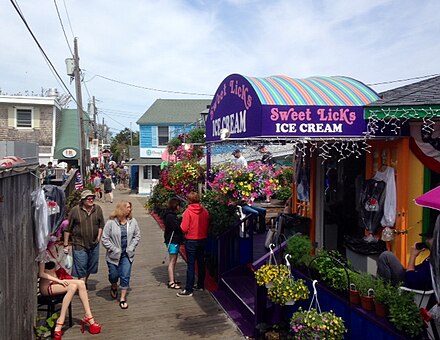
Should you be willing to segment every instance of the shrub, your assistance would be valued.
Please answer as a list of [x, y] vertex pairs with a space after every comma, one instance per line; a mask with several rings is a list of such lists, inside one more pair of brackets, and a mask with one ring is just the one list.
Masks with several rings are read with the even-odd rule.
[[408, 292], [399, 290], [398, 293], [391, 295], [389, 306], [389, 318], [391, 323], [399, 330], [413, 337], [421, 334], [424, 326], [419, 309], [414, 302], [414, 297], [413, 293]]
[[308, 236], [302, 235], [295, 235], [288, 240], [287, 249], [287, 253], [291, 255], [289, 262], [294, 266], [300, 266], [305, 265], [309, 263], [311, 258], [312, 245], [311, 241]]

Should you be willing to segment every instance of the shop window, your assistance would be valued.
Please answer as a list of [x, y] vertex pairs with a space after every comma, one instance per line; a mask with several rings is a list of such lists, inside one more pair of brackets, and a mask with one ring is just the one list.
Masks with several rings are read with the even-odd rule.
[[167, 144], [169, 141], [169, 127], [167, 126], [159, 126], [158, 129], [158, 143], [160, 146], [167, 145]]
[[32, 109], [22, 108], [16, 108], [16, 127], [19, 128], [32, 128]]
[[148, 165], [146, 166], [144, 166], [143, 177], [143, 179], [147, 180], [148, 179], [159, 179], [160, 175], [160, 167], [158, 166], [152, 165], [154, 166]]

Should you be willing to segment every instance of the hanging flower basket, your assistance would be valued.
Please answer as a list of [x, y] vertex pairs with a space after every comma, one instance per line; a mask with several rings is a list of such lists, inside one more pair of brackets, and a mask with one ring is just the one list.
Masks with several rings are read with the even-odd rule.
[[278, 277], [289, 277], [289, 271], [286, 265], [268, 264], [266, 264], [261, 267], [255, 272], [255, 277], [258, 285], [263, 286], [267, 285], [271, 283]]
[[268, 290], [268, 296], [273, 302], [281, 305], [292, 304], [296, 301], [302, 299], [308, 299], [310, 292], [308, 288], [305, 283], [305, 281], [301, 279], [297, 280], [291, 277], [279, 276], [273, 282], [273, 287]]

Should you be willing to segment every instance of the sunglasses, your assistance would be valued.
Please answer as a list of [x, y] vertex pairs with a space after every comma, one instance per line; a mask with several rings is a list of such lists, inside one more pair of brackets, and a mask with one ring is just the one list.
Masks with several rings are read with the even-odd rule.
[[95, 197], [87, 197], [86, 200], [93, 201], [95, 200]]

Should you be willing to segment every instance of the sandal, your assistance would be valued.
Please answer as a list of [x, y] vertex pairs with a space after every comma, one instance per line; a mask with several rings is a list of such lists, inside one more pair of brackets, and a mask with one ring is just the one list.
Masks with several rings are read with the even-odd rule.
[[127, 309], [128, 307], [128, 305], [126, 301], [122, 300], [120, 300], [119, 305], [121, 309]]
[[111, 287], [110, 294], [113, 299], [116, 299], [118, 294], [118, 288], [115, 288]]
[[169, 282], [167, 286], [168, 288], [173, 289], [181, 289], [181, 288], [177, 282]]

